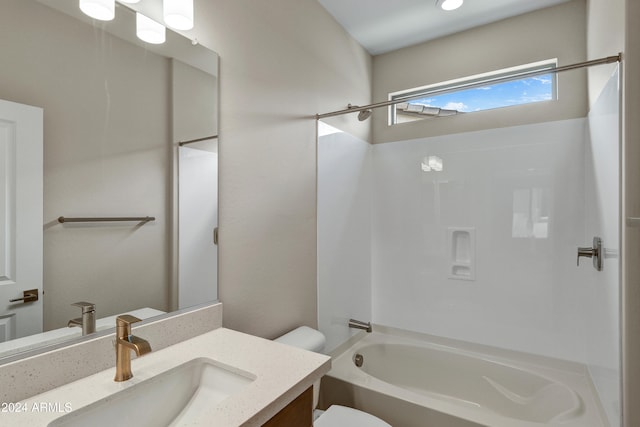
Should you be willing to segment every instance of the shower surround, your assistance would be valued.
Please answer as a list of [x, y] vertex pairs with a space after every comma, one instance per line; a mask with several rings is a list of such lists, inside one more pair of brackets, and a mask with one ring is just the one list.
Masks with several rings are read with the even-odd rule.
[[[319, 275], [321, 328], [330, 326], [341, 313], [322, 318], [333, 305], [332, 294], [352, 303], [357, 300], [350, 289], [360, 288], [359, 313], [343, 313], [344, 317], [370, 318], [377, 324], [571, 360], [585, 361], [583, 312], [585, 293], [576, 277], [587, 263], [577, 269], [575, 247], [584, 240], [584, 150], [586, 119], [571, 120], [373, 145], [369, 145], [341, 132], [321, 137], [319, 152]], [[449, 228], [474, 228], [475, 280], [457, 280], [449, 277], [452, 255]], [[442, 159], [443, 171], [422, 171], [423, 158], [434, 155]], [[329, 350], [345, 340], [332, 341], [329, 333]]]
[[[372, 301], [374, 323], [569, 360], [584, 360], [584, 331], [582, 315], [585, 294], [577, 275], [575, 247], [584, 241], [584, 147], [586, 123], [584, 119], [570, 120], [374, 145], [373, 152]], [[450, 229], [475, 228], [475, 246], [469, 249], [475, 256], [475, 280], [458, 280], [450, 277], [454, 243], [448, 239]], [[426, 172], [421, 169], [422, 159], [430, 154], [442, 158], [443, 170]], [[581, 269], [589, 268], [588, 262], [583, 262]]]
[[[371, 145], [338, 131], [319, 137], [318, 199], [319, 327], [328, 336], [328, 350], [333, 350], [350, 337], [345, 320], [352, 317], [391, 327], [581, 363], [588, 367], [612, 426], [619, 425], [618, 364], [618, 196], [619, 192], [618, 79], [615, 74], [588, 117]], [[603, 272], [596, 272], [584, 258], [576, 267], [576, 246], [588, 246], [595, 235], [602, 237], [607, 254]], [[464, 280], [451, 274], [452, 266], [466, 258], [473, 260], [473, 276]], [[442, 171], [428, 170], [429, 156], [441, 159]], [[473, 238], [456, 240], [456, 230], [468, 230]]]

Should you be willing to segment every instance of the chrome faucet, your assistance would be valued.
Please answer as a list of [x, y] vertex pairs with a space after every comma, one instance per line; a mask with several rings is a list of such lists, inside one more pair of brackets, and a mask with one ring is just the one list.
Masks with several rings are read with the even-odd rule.
[[78, 327], [82, 328], [82, 336], [95, 332], [96, 327], [95, 310], [95, 304], [89, 302], [79, 301], [70, 305], [81, 307], [82, 311], [82, 317], [73, 319], [68, 322], [68, 327]]
[[367, 334], [372, 332], [372, 327], [370, 322], [363, 322], [358, 320], [352, 319], [350, 319], [348, 324], [349, 328], [361, 329], [366, 330]]
[[151, 352], [151, 347], [148, 341], [138, 337], [131, 335], [131, 324], [142, 320], [132, 315], [121, 315], [116, 318], [116, 372], [114, 381], [119, 382], [125, 381], [133, 377], [131, 369], [131, 351], [135, 351], [137, 356], [141, 356], [147, 353]]

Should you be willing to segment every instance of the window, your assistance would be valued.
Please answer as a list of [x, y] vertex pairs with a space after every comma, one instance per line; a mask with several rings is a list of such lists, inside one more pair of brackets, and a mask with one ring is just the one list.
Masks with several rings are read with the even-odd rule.
[[[552, 100], [557, 99], [556, 74], [552, 72], [544, 74], [544, 71], [556, 68], [557, 60], [553, 59], [455, 80], [393, 93], [388, 96], [392, 101], [407, 99], [407, 101], [390, 106], [390, 125], [425, 119], [463, 114], [479, 111]], [[525, 73], [540, 72], [541, 74], [522, 77]]]

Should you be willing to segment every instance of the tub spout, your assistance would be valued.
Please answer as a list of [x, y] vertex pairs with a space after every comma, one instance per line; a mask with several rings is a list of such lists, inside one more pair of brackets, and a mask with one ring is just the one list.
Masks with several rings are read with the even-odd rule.
[[363, 322], [358, 320], [352, 319], [350, 319], [348, 324], [349, 328], [361, 329], [366, 330], [367, 334], [372, 332], [372, 327], [370, 322]]

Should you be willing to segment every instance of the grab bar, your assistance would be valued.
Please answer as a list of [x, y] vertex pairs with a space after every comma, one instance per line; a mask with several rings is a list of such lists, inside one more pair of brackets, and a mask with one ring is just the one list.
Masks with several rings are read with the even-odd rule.
[[352, 328], [366, 330], [367, 334], [372, 332], [372, 327], [370, 322], [365, 322], [353, 319], [350, 319], [348, 324], [349, 328]]

